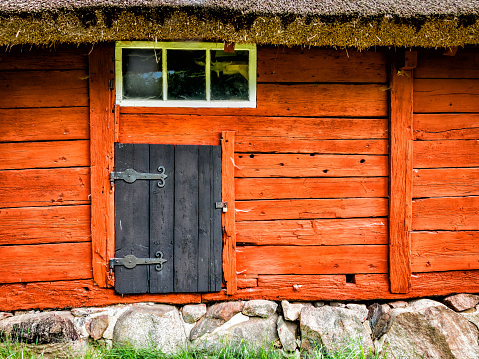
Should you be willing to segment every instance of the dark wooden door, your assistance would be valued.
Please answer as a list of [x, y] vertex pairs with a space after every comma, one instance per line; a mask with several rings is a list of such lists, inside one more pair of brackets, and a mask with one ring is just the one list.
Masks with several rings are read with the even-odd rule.
[[155, 265], [138, 265], [134, 268], [128, 269], [122, 266], [115, 266], [115, 288], [118, 293], [126, 294], [133, 293], [212, 292], [221, 290], [222, 272], [221, 209], [216, 209], [215, 202], [221, 202], [221, 146], [204, 146], [129, 144], [117, 144], [115, 150], [115, 171], [120, 172], [130, 168], [142, 173], [157, 173], [160, 166], [164, 168], [165, 180], [137, 180], [131, 184], [121, 180], [115, 180], [115, 258], [121, 258], [132, 253], [138, 258], [155, 258], [160, 251], [166, 261], [159, 272]]

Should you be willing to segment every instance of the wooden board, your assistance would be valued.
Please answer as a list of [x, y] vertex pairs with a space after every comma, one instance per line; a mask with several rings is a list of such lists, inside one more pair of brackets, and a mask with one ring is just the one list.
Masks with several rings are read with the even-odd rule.
[[[252, 117], [239, 115], [243, 109], [235, 109], [239, 116], [231, 116], [231, 108], [227, 116], [197, 115], [177, 115], [165, 116], [166, 109], [122, 107], [119, 122], [120, 142], [129, 143], [186, 144], [209, 145], [219, 145], [221, 131], [235, 130], [235, 152], [259, 151], [266, 152], [281, 152], [283, 146], [291, 148], [291, 143], [301, 143], [296, 140], [310, 140], [310, 145], [321, 147], [320, 140], [329, 139], [368, 139], [386, 139], [388, 135], [388, 121], [384, 119], [356, 119], [326, 118]], [[348, 153], [360, 153], [355, 151], [364, 151], [364, 143], [358, 142], [357, 150], [353, 142], [353, 151]], [[260, 149], [251, 147], [250, 143], [254, 143], [261, 140]], [[298, 149], [284, 152], [297, 152]], [[185, 113], [192, 110], [185, 108]], [[269, 141], [276, 141], [272, 144], [268, 144]], [[349, 142], [344, 143], [350, 146]]]
[[381, 244], [388, 244], [388, 224], [386, 218], [365, 218], [355, 219], [333, 219], [311, 220], [287, 220], [265, 221], [239, 222], [236, 224], [237, 232], [237, 243], [244, 245], [300, 245], [304, 246], [319, 245]]
[[297, 154], [237, 154], [235, 157], [235, 177], [323, 177], [388, 176], [388, 156], [342, 155], [319, 155]]
[[479, 240], [479, 232], [460, 231], [458, 232], [416, 232], [412, 233], [412, 268], [414, 272], [449, 271], [479, 269], [479, 248], [477, 244]]
[[50, 206], [61, 205], [86, 204], [90, 204], [90, 181], [89, 168], [59, 168], [55, 169], [38, 169], [20, 170], [0, 171], [0, 207]]
[[328, 82], [365, 83], [383, 83], [387, 82], [386, 61], [384, 53], [371, 51], [338, 50], [321, 48], [308, 48], [266, 47], [262, 46], [258, 48], [257, 62], [258, 66], [257, 73], [259, 82], [301, 82], [305, 83], [310, 82], [324, 83]]
[[476, 49], [459, 49], [457, 53], [453, 56], [443, 56], [444, 50], [440, 49], [441, 50], [420, 50], [418, 58], [418, 66], [414, 72], [414, 78], [427, 78], [431, 79], [446, 78], [465, 78], [463, 79], [479, 78], [479, 55]]
[[479, 167], [479, 142], [476, 140], [442, 140], [440, 141], [414, 141], [414, 150], [413, 162], [414, 168], [424, 168], [465, 167]]
[[479, 79], [414, 79], [414, 113], [443, 113], [458, 112], [462, 113], [475, 112], [479, 112], [479, 101], [477, 101], [479, 94]]
[[[344, 245], [342, 246], [237, 246], [236, 254], [237, 260], [237, 272], [247, 274], [326, 274], [388, 273], [388, 245]], [[351, 260], [358, 257], [362, 260]]]
[[81, 279], [87, 279], [91, 278], [91, 242], [82, 242], [80, 243], [44, 244], [34, 245], [8, 246], [0, 246], [0, 283], [6, 283], [45, 281]]
[[449, 197], [470, 196], [479, 195], [479, 168], [448, 168], [444, 169], [415, 169], [413, 172], [413, 198], [436, 197]]
[[339, 198], [335, 199], [279, 200], [236, 201], [236, 217], [237, 221], [273, 220], [285, 219], [306, 219], [329, 218], [377, 217], [384, 217], [388, 215], [388, 200], [385, 198]]
[[0, 245], [37, 244], [45, 243], [76, 242], [91, 241], [90, 226], [90, 205], [83, 205], [81, 206], [35, 207], [17, 208], [10, 208], [0, 209]]
[[388, 181], [386, 177], [361, 178], [362, 177], [351, 177], [349, 178], [238, 178], [235, 180], [236, 200], [271, 199], [328, 198], [349, 198], [372, 197], [388, 197]]
[[479, 139], [479, 114], [416, 114], [413, 116], [414, 124], [414, 135], [416, 140], [430, 140], [463, 139]]
[[461, 230], [479, 230], [479, 197], [465, 197], [447, 198], [431, 198], [413, 201], [413, 215], [412, 230], [450, 230], [454, 231]]
[[63, 107], [88, 106], [88, 73], [84, 70], [72, 70], [70, 71], [33, 71], [11, 72], [0, 72], [0, 108], [21, 108], [44, 107]]
[[51, 168], [60, 167], [67, 167], [90, 166], [89, 141], [85, 140], [78, 141], [33, 142], [11, 143], [0, 143], [0, 153], [2, 153], [2, 161], [0, 161], [0, 170], [7, 169]]
[[54, 48], [25, 47], [17, 48], [0, 48], [0, 71], [27, 70], [60, 70], [87, 69], [88, 63], [87, 59], [89, 49], [85, 46], [69, 46], [62, 45]]
[[66, 140], [89, 139], [89, 109], [86, 107], [72, 107], [68, 108], [48, 108], [26, 109], [0, 109], [0, 142], [31, 141]]

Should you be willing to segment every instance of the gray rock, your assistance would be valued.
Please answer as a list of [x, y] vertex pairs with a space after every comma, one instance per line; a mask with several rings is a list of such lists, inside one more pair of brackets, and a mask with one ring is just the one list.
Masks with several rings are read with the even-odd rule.
[[386, 333], [389, 320], [390, 317], [388, 313], [389, 311], [389, 306], [386, 311], [386, 307], [377, 303], [374, 303], [368, 307], [368, 316], [367, 318], [369, 322], [370, 327], [372, 331], [372, 336], [373, 340], [380, 338], [384, 334]]
[[0, 320], [14, 316], [10, 313], [6, 312], [0, 312]]
[[244, 302], [240, 301], [236, 301], [234, 302], [227, 302], [219, 303], [215, 304], [208, 308], [206, 315], [198, 321], [195, 327], [191, 330], [190, 337], [191, 340], [195, 340], [200, 337], [207, 333], [210, 333], [221, 326], [226, 322], [231, 319], [234, 315], [241, 312], [244, 306]]
[[[313, 305], [310, 303], [303, 303], [299, 302], [295, 303], [289, 303], [288, 301], [284, 300], [281, 303], [283, 311], [284, 318], [289, 321], [294, 321], [298, 320], [300, 316], [301, 310], [304, 307], [310, 307]], [[324, 302], [323, 305], [324, 307]]]
[[404, 308], [408, 306], [408, 303], [405, 301], [394, 301], [387, 304], [393, 309], [400, 308]]
[[390, 313], [391, 317], [384, 343], [387, 352], [392, 358], [407, 357], [413, 359], [425, 358], [432, 359], [478, 359], [479, 355], [478, 329], [464, 317], [443, 305], [433, 305], [425, 308], [423, 302], [414, 309], [410, 307], [394, 309]]
[[0, 333], [11, 340], [15, 340], [26, 343], [47, 344], [79, 340], [78, 334], [73, 323], [73, 316], [68, 311], [61, 311], [59, 312], [53, 311], [44, 313], [24, 314], [18, 315], [7, 318], [0, 321]]
[[360, 342], [366, 353], [373, 352], [374, 348], [371, 336], [371, 330], [367, 322], [362, 323], [360, 317], [354, 312], [345, 308], [325, 306], [320, 308], [303, 308], [301, 312], [300, 328], [302, 341], [300, 349], [308, 351], [322, 349], [328, 351], [333, 351], [341, 349], [347, 346], [353, 342]]
[[202, 317], [204, 318], [200, 319], [190, 333], [190, 340], [195, 340], [200, 337], [208, 333], [211, 333], [218, 328], [222, 326], [225, 322], [223, 319], [216, 318]]
[[280, 316], [277, 322], [277, 327], [278, 335], [282, 345], [283, 349], [287, 352], [292, 352], [297, 349], [296, 336], [297, 338], [298, 325], [293, 322], [287, 322]]
[[461, 315], [466, 319], [472, 323], [479, 329], [479, 311], [475, 310], [474, 311], [468, 312], [469, 311], [465, 311], [458, 313]]
[[109, 325], [109, 316], [107, 315], [98, 315], [100, 316], [93, 317], [86, 327], [89, 336], [96, 340], [98, 340], [103, 337], [104, 332], [105, 332]]
[[419, 300], [414, 300], [410, 302], [409, 303], [408, 309], [412, 311], [416, 311], [427, 308], [436, 306], [447, 307], [442, 303], [434, 300], [428, 299], [417, 299]]
[[176, 307], [167, 305], [155, 304], [157, 305], [139, 306], [133, 306], [119, 317], [115, 325], [113, 333], [113, 344], [129, 344], [139, 348], [155, 348], [165, 353], [170, 354], [184, 348], [186, 341], [186, 336], [183, 326], [183, 322]]
[[325, 306], [325, 302], [321, 301], [317, 301], [313, 303], [313, 306], [316, 307], [321, 307]]
[[346, 304], [342, 302], [334, 301], [333, 301], [328, 304], [332, 307], [336, 307], [345, 308], [346, 306]]
[[366, 305], [362, 304], [348, 303], [350, 304], [346, 304], [346, 308], [355, 312], [357, 316], [361, 319], [362, 322], [366, 321], [368, 317], [368, 307], [367, 309]]
[[206, 315], [206, 305], [204, 304], [189, 304], [191, 305], [186, 305], [182, 308], [181, 312], [182, 312], [183, 319], [185, 322], [190, 324], [195, 323], [204, 316]]
[[460, 312], [469, 309], [474, 308], [479, 302], [479, 296], [471, 294], [461, 293], [463, 294], [458, 294], [446, 297], [444, 300], [444, 303], [456, 311]]
[[272, 301], [264, 300], [252, 300], [245, 303], [243, 308], [242, 313], [247, 316], [256, 317], [268, 318], [275, 313], [278, 306], [278, 304]]

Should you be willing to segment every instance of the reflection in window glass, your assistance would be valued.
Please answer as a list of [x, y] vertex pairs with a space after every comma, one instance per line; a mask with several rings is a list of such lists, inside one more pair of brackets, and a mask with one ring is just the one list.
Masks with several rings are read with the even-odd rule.
[[167, 50], [168, 88], [168, 100], [206, 100], [206, 79], [205, 72], [206, 50]]
[[122, 55], [123, 75], [123, 99], [149, 99], [162, 100], [162, 70], [161, 51], [156, 51], [153, 49], [123, 49]]
[[211, 100], [249, 100], [248, 67], [249, 58], [248, 60], [249, 51], [236, 51], [233, 53], [229, 53], [222, 51], [211, 51]]

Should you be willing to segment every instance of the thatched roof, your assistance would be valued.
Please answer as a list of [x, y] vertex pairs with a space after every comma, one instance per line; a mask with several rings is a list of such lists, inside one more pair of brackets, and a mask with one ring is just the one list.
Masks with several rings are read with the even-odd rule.
[[163, 40], [196, 39], [235, 42], [254, 42], [260, 44], [331, 46], [364, 48], [373, 46], [438, 47], [462, 46], [468, 44], [479, 44], [479, 0], [281, 0], [0, 0], [0, 45], [28, 44], [83, 43], [119, 40]]

